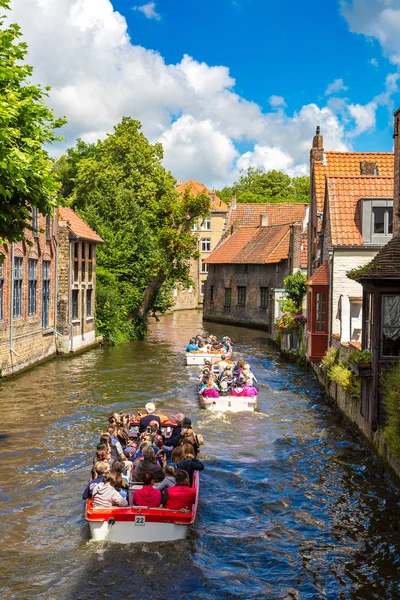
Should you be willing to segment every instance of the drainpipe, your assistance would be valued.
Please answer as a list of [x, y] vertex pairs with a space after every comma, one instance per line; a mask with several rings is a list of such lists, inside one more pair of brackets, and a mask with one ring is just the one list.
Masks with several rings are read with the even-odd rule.
[[72, 266], [72, 243], [76, 244], [78, 240], [74, 240], [73, 243], [70, 239], [69, 246], [69, 268], [68, 273], [69, 271], [68, 286], [68, 323], [67, 323], [70, 329], [70, 352], [73, 352], [73, 326], [71, 318], [72, 294], [71, 286]]
[[328, 337], [328, 348], [330, 348], [332, 344], [333, 312], [333, 281], [334, 259], [334, 251], [333, 247], [328, 249], [329, 263], [330, 278], [329, 297], [329, 319], [328, 324], [329, 322]]
[[10, 352], [14, 354], [19, 358], [19, 354], [14, 350], [13, 345], [13, 310], [14, 288], [14, 279], [15, 281], [14, 272], [14, 263], [15, 249], [15, 245], [16, 244], [12, 243], [11, 264], [11, 287], [10, 300], [11, 298], [10, 305]]

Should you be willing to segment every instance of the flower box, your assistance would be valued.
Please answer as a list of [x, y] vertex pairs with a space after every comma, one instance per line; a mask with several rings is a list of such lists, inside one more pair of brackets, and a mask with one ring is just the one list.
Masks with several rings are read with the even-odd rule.
[[354, 372], [356, 376], [360, 377], [371, 377], [372, 375], [372, 367], [371, 363], [361, 362], [359, 363], [351, 363], [350, 367], [353, 372]]

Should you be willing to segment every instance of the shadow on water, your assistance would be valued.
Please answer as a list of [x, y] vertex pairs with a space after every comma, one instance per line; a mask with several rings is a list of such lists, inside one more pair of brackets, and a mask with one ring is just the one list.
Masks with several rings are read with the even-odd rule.
[[[282, 360], [261, 331], [210, 324], [203, 325], [219, 335], [226, 333], [235, 341], [235, 353], [248, 357], [260, 382], [260, 413], [214, 415], [199, 408], [194, 388], [198, 371], [184, 367], [182, 349], [193, 333], [202, 329], [201, 315], [196, 311], [171, 314], [154, 325], [148, 340], [111, 348], [101, 348], [70, 360], [56, 360], [0, 385], [4, 437], [0, 438], [0, 486], [3, 498], [0, 519], [1, 598], [5, 600], [58, 599], [70, 600], [135, 598], [160, 600], [180, 597], [209, 600], [242, 599], [329, 599], [374, 600], [400, 597], [400, 543], [398, 533], [399, 509], [397, 492], [381, 476], [381, 470], [367, 448], [326, 401], [312, 376]], [[90, 542], [80, 497], [87, 479], [96, 439], [112, 409], [134, 412], [151, 399], [167, 414], [173, 414], [178, 410], [190, 415], [206, 441], [202, 455], [206, 468], [201, 478], [201, 495], [197, 522], [187, 541], [172, 544], [126, 545]]]

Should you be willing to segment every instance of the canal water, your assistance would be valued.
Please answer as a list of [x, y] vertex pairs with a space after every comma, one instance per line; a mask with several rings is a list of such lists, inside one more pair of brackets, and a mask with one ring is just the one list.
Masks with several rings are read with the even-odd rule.
[[[55, 360], [0, 385], [1, 411], [0, 440], [0, 481], [1, 495], [0, 530], [0, 599], [5, 600], [45, 599], [98, 600], [107, 599], [164, 600], [184, 597], [188, 599], [301, 599], [363, 600], [400, 598], [399, 496], [385, 479], [367, 447], [352, 432], [326, 402], [312, 376], [283, 361], [269, 345], [264, 332], [204, 323], [196, 310], [169, 315], [153, 326], [148, 340], [115, 347], [104, 347], [71, 359]], [[90, 542], [81, 495], [88, 478], [95, 445], [110, 411], [135, 412], [152, 399], [164, 413], [173, 414], [179, 410], [190, 416], [206, 440], [202, 456], [206, 467], [201, 476], [201, 496], [196, 524], [186, 542], [121, 546]], [[184, 367], [182, 350], [192, 334], [201, 331], [229, 334], [235, 343], [235, 352], [248, 358], [260, 382], [260, 413], [216, 415], [200, 410], [196, 398], [195, 385], [198, 369]]]

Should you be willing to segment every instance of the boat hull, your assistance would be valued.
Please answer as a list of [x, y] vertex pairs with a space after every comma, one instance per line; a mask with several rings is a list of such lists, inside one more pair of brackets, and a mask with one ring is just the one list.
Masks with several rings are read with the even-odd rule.
[[[190, 352], [186, 352], [185, 362], [187, 366], [192, 366], [196, 365], [199, 366], [204, 365], [205, 361], [209, 360], [212, 364], [220, 361], [222, 354], [218, 353], [210, 353]], [[230, 359], [232, 355], [232, 352], [225, 356], [226, 360]]]
[[200, 393], [199, 397], [200, 403], [202, 407], [213, 412], [226, 412], [228, 411], [237, 413], [238, 412], [248, 411], [253, 412], [256, 410], [258, 403], [258, 396], [251, 397], [231, 396], [221, 396], [218, 398], [204, 398]]
[[134, 521], [128, 522], [116, 522], [111, 525], [106, 521], [92, 522], [91, 520], [90, 525], [91, 536], [94, 541], [107, 541], [125, 544], [143, 542], [163, 542], [181, 540], [186, 539], [190, 525], [186, 525], [171, 523], [162, 523], [146, 522], [144, 526], [137, 526]]

